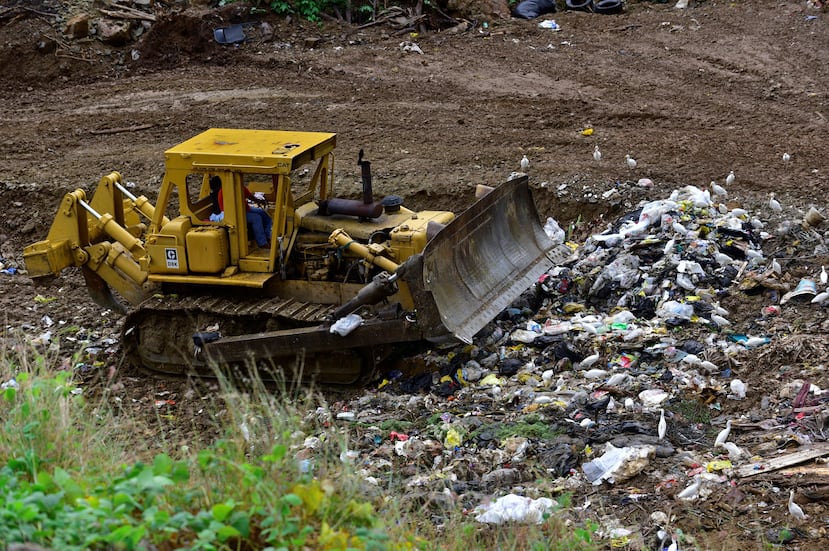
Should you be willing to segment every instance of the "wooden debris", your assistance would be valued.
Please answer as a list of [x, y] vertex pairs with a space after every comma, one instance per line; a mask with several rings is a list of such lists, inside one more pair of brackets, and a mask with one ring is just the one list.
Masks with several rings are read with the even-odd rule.
[[738, 468], [735, 472], [739, 478], [744, 478], [761, 474], [770, 473], [820, 457], [829, 455], [829, 443], [820, 443], [793, 453], [761, 460]]
[[110, 10], [99, 8], [99, 12], [112, 18], [119, 19], [128, 19], [143, 20], [153, 22], [157, 21], [155, 15], [148, 14], [139, 10], [130, 9], [128, 10], [122, 6], [119, 6], [118, 11]]

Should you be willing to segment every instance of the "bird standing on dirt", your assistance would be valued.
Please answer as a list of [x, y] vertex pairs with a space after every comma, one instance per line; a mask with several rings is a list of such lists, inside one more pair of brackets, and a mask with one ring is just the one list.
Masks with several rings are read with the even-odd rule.
[[791, 160], [791, 156], [788, 152], [784, 152], [782, 155], [782, 158], [783, 162], [787, 163]]
[[598, 361], [600, 357], [600, 353], [597, 351], [591, 355], [584, 358], [579, 362], [579, 367], [582, 369], [586, 369], [591, 367]]
[[702, 482], [701, 478], [697, 476], [692, 484], [687, 487], [677, 494], [677, 498], [679, 499], [691, 501], [697, 498], [699, 494], [699, 490]]
[[625, 158], [628, 166], [631, 170], [635, 169], [637, 165], [637, 161], [628, 154], [626, 154]]
[[710, 185], [712, 194], [713, 193], [717, 196], [721, 196], [725, 197], [727, 196], [727, 192], [722, 186], [718, 185], [715, 181], [711, 181]]
[[520, 162], [520, 167], [523, 172], [526, 172], [529, 166], [529, 160], [526, 155], [523, 155], [523, 156]]
[[825, 266], [822, 266], [821, 269], [820, 277], [819, 277], [821, 284], [827, 284], [827, 281], [829, 281], [829, 273], [825, 270]]
[[715, 445], [714, 443], [715, 448], [720, 447], [727, 441], [731, 430], [732, 422], [729, 418], [726, 423], [726, 427], [722, 430], [720, 432], [717, 436], [715, 440]]
[[734, 260], [729, 256], [724, 253], [718, 251], [714, 253], [714, 258], [720, 266], [724, 266], [729, 265], [734, 263]]
[[733, 170], [731, 170], [726, 178], [726, 185], [730, 185], [729, 186], [733, 184], [735, 180], [735, 174]]
[[808, 515], [806, 515], [800, 506], [794, 502], [795, 489], [790, 490], [790, 495], [788, 503], [788, 510], [791, 515], [798, 520], [804, 520], [808, 518]]
[[775, 198], [775, 194], [772, 192], [770, 195], [769, 203], [769, 207], [772, 211], [776, 212], [780, 212], [782, 211], [782, 207], [780, 203]]
[[600, 150], [598, 144], [594, 146], [593, 157], [596, 162], [600, 161], [602, 157], [602, 154]]
[[664, 414], [664, 409], [660, 409], [660, 418], [658, 424], [658, 436], [659, 440], [664, 439], [667, 429], [667, 425]]
[[731, 322], [726, 318], [717, 314], [711, 314], [711, 321], [719, 327], [726, 327], [731, 325]]
[[743, 456], [745, 452], [734, 443], [732, 442], [726, 442], [723, 446], [726, 450], [728, 454], [729, 460], [730, 458], [733, 462]]
[[819, 304], [821, 305], [829, 300], [829, 291], [824, 291], [819, 293], [811, 299], [811, 304]]

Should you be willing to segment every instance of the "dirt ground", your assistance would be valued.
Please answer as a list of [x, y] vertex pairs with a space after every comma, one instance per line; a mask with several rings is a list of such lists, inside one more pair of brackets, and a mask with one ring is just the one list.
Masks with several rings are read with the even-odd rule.
[[[343, 196], [359, 193], [358, 149], [364, 148], [373, 165], [375, 194], [401, 194], [410, 208], [461, 210], [472, 202], [476, 184], [498, 185], [517, 169], [523, 153], [530, 159], [529, 176], [540, 215], [555, 217], [562, 225], [578, 221], [581, 233], [601, 228], [644, 198], [663, 198], [676, 186], [721, 183], [732, 169], [737, 179], [728, 188], [730, 201], [763, 211], [772, 191], [785, 208], [775, 221], [798, 220], [812, 205], [825, 212], [829, 178], [824, 148], [829, 112], [829, 42], [826, 13], [802, 0], [698, 1], [683, 11], [664, 3], [629, 1], [618, 16], [563, 11], [535, 20], [475, 20], [466, 31], [399, 35], [386, 24], [359, 29], [336, 23], [319, 25], [268, 17], [275, 34], [266, 41], [260, 23], [231, 9], [158, 10], [158, 20], [136, 41], [114, 48], [91, 38], [73, 40], [61, 34], [66, 18], [92, 5], [43, 0], [11, 3], [0, 9], [0, 159], [0, 200], [5, 214], [0, 221], [0, 254], [5, 267], [22, 267], [22, 247], [45, 237], [63, 193], [79, 186], [90, 190], [101, 176], [115, 169], [151, 200], [163, 176], [163, 150], [209, 127], [245, 127], [338, 132], [338, 188]], [[44, 314], [56, 323], [82, 326], [103, 349], [117, 347], [118, 319], [90, 303], [78, 274], [66, 272], [47, 288], [35, 288], [24, 275], [0, 275], [0, 300], [8, 346], [19, 327], [32, 334], [44, 331]], [[765, 529], [783, 526], [786, 493], [770, 498], [768, 481], [743, 484], [743, 499], [784, 504], [768, 514], [741, 516], [725, 500], [708, 510], [682, 506], [671, 511], [692, 531], [709, 535], [707, 548], [760, 548]], [[180, 402], [178, 439], [191, 438], [199, 403], [179, 382], [146, 381], [128, 372], [119, 378], [120, 390], [134, 400], [135, 408], [152, 410], [154, 400], [174, 396]], [[794, 338], [824, 342], [823, 309], [791, 313], [779, 325]], [[775, 362], [793, 361], [789, 349], [762, 356], [745, 376], [751, 386], [773, 388], [781, 382]], [[803, 505], [811, 511], [799, 549], [817, 549], [826, 546], [825, 522], [829, 508], [819, 501]], [[211, 41], [213, 27], [243, 20], [251, 40], [238, 46], [223, 46]], [[823, 258], [779, 255], [792, 276], [819, 271]], [[764, 302], [757, 296], [743, 306], [750, 324]], [[555, 18], [562, 30], [555, 32], [537, 25], [544, 18]], [[822, 365], [823, 348], [814, 345], [809, 361]], [[811, 381], [824, 389], [829, 378], [819, 369]], [[403, 52], [403, 41], [415, 42], [424, 53]], [[633, 185], [642, 177], [655, 182], [651, 189]], [[638, 160], [635, 170], [626, 166], [626, 153]], [[622, 191], [606, 200], [601, 195], [614, 187]], [[791, 485], [815, 489], [806, 478]], [[596, 144], [602, 151], [601, 162], [592, 157]]]

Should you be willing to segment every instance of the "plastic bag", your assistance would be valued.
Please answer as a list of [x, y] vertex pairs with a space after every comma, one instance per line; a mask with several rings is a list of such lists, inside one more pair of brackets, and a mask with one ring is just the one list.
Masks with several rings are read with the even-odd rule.
[[550, 13], [554, 13], [556, 10], [556, 4], [554, 0], [524, 0], [517, 5], [513, 11], [513, 16], [516, 17], [526, 19], [533, 19], [543, 14]]
[[666, 301], [656, 312], [657, 316], [664, 319], [673, 319], [690, 320], [694, 313], [693, 305], [677, 302], [679, 301]]
[[363, 323], [363, 319], [358, 314], [350, 314], [336, 321], [330, 328], [330, 333], [335, 333], [341, 336], [346, 336]]
[[554, 218], [548, 217], [546, 222], [544, 226], [544, 230], [547, 236], [556, 244], [560, 244], [564, 243], [565, 237], [565, 232], [560, 226]]
[[507, 522], [513, 522], [539, 524], [543, 522], [546, 513], [551, 512], [558, 503], [552, 499], [543, 497], [534, 500], [528, 497], [519, 496], [514, 494], [509, 494], [496, 499], [493, 503], [479, 505], [474, 511], [479, 514], [475, 517], [478, 522], [496, 524], [503, 524]]
[[618, 448], [607, 442], [604, 455], [582, 465], [586, 478], [595, 485], [599, 485], [603, 480], [607, 480], [611, 483], [620, 482], [636, 476], [649, 464], [650, 457], [654, 456], [655, 450], [653, 446], [642, 446]]

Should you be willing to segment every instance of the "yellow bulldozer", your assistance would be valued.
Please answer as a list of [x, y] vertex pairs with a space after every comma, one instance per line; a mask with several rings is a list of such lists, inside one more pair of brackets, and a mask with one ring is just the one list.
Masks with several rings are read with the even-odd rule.
[[[483, 196], [458, 216], [448, 211], [409, 211], [397, 195], [374, 200], [370, 164], [361, 153], [358, 160], [363, 186], [361, 198], [339, 198], [334, 193], [334, 156], [336, 133], [211, 128], [165, 151], [166, 170], [155, 204], [144, 196], [135, 196], [118, 171], [102, 177], [90, 201], [82, 188], [65, 194], [46, 239], [24, 248], [27, 273], [36, 281], [73, 266], [80, 267], [91, 295], [101, 305], [125, 313], [121, 345], [133, 363], [163, 373], [213, 375], [217, 366], [253, 366], [268, 378], [313, 379], [325, 384], [353, 384], [372, 376], [379, 367], [414, 347], [452, 340], [467, 342], [549, 268], [569, 253], [565, 246], [555, 247], [541, 228], [525, 175], [511, 179]], [[263, 234], [250, 213], [266, 214], [270, 232], [267, 243], [254, 241]], [[259, 200], [263, 213], [251, 204]]]

